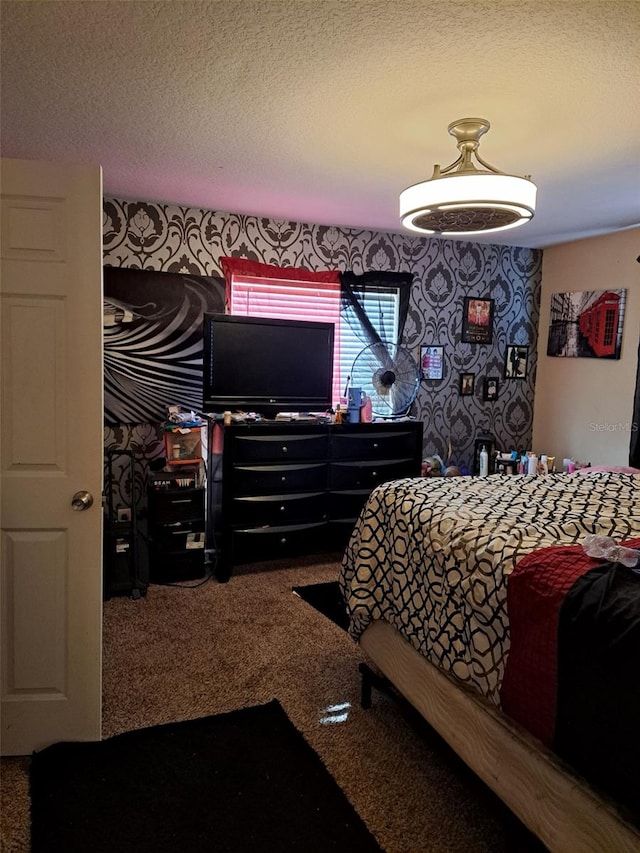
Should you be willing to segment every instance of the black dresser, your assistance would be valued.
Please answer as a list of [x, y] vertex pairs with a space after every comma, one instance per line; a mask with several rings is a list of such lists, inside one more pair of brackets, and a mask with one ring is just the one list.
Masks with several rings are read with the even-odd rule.
[[422, 450], [422, 424], [414, 421], [368, 424], [328, 424], [308, 422], [236, 424], [223, 428], [223, 437], [210, 457], [210, 472], [220, 471], [221, 476], [210, 478], [209, 504], [211, 515], [209, 521], [216, 547], [216, 576], [221, 582], [228, 579], [235, 564], [343, 549], [360, 511], [373, 487], [388, 480], [420, 475]]

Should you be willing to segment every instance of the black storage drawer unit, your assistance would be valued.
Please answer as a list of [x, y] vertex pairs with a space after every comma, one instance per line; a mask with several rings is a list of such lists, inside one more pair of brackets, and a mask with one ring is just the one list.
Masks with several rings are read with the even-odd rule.
[[203, 488], [157, 488], [150, 486], [147, 493], [148, 497], [149, 569], [151, 583], [177, 582], [205, 577], [205, 492]]
[[233, 424], [223, 429], [222, 449], [210, 457], [209, 470], [222, 470], [222, 477], [212, 478], [209, 500], [212, 516], [209, 522], [218, 546], [216, 574], [219, 580], [227, 580], [234, 564], [344, 548], [359, 513], [373, 486], [391, 479], [420, 475], [422, 451], [422, 424], [412, 421], [372, 424], [273, 423]]

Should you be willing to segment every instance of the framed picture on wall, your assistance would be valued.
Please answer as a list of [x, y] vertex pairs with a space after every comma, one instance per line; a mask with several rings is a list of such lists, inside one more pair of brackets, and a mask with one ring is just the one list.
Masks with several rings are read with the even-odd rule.
[[421, 378], [427, 380], [441, 380], [443, 376], [444, 347], [439, 345], [422, 345], [420, 349]]
[[498, 398], [499, 390], [499, 379], [495, 377], [487, 377], [484, 382], [483, 393], [483, 397], [484, 401], [493, 401]]
[[551, 293], [550, 321], [547, 348], [547, 355], [558, 357], [581, 357], [615, 359], [620, 359], [624, 313], [625, 315], [626, 290], [607, 290], [558, 293]]
[[490, 299], [472, 296], [464, 298], [463, 305], [462, 342], [486, 344], [492, 341], [493, 310], [494, 302]]
[[460, 396], [472, 396], [474, 392], [475, 380], [475, 373], [460, 373], [459, 385]]
[[526, 379], [528, 372], [528, 356], [529, 346], [508, 345], [506, 349], [505, 362], [505, 379]]

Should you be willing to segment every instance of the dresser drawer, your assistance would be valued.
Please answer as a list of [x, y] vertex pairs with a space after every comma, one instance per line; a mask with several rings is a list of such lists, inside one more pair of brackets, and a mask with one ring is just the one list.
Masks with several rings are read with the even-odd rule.
[[416, 455], [416, 431], [389, 431], [381, 429], [369, 432], [345, 432], [335, 433], [332, 437], [331, 455], [333, 459], [384, 459], [408, 457]]
[[233, 491], [236, 496], [251, 496], [261, 494], [280, 494], [291, 491], [313, 491], [325, 489], [327, 484], [327, 463], [316, 463], [293, 465], [235, 465], [233, 469]]
[[316, 549], [321, 550], [326, 543], [328, 527], [327, 522], [240, 529], [231, 533], [231, 544], [232, 558], [234, 562], [274, 559], [312, 552]]
[[295, 434], [284, 432], [276, 434], [270, 433], [263, 435], [256, 434], [238, 435], [233, 435], [232, 439], [233, 445], [232, 450], [234, 461], [239, 462], [261, 461], [260, 462], [299, 460], [325, 460], [328, 454], [329, 441], [327, 433]]
[[329, 493], [329, 513], [331, 521], [344, 520], [355, 522], [366, 502], [371, 492], [369, 488], [364, 489], [346, 489], [342, 491], [333, 491]]
[[204, 489], [157, 489], [149, 488], [148, 493], [148, 511], [150, 524], [158, 524], [200, 519], [204, 518]]
[[231, 512], [231, 524], [236, 525], [263, 525], [286, 524], [310, 521], [325, 520], [327, 513], [327, 494], [325, 490], [320, 492], [279, 495], [236, 497], [233, 501]]
[[364, 460], [351, 462], [335, 462], [330, 465], [329, 481], [331, 489], [370, 489], [379, 484], [391, 480], [411, 476], [416, 476], [414, 459], [387, 460], [369, 462]]

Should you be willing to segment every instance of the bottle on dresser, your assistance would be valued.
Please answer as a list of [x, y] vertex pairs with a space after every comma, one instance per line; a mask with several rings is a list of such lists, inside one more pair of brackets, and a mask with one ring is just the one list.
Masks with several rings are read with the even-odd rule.
[[363, 393], [362, 398], [362, 403], [360, 409], [360, 421], [363, 423], [371, 423], [373, 418], [372, 405], [371, 397]]
[[489, 472], [489, 458], [486, 446], [483, 446], [479, 455], [479, 472], [480, 476], [488, 476]]

